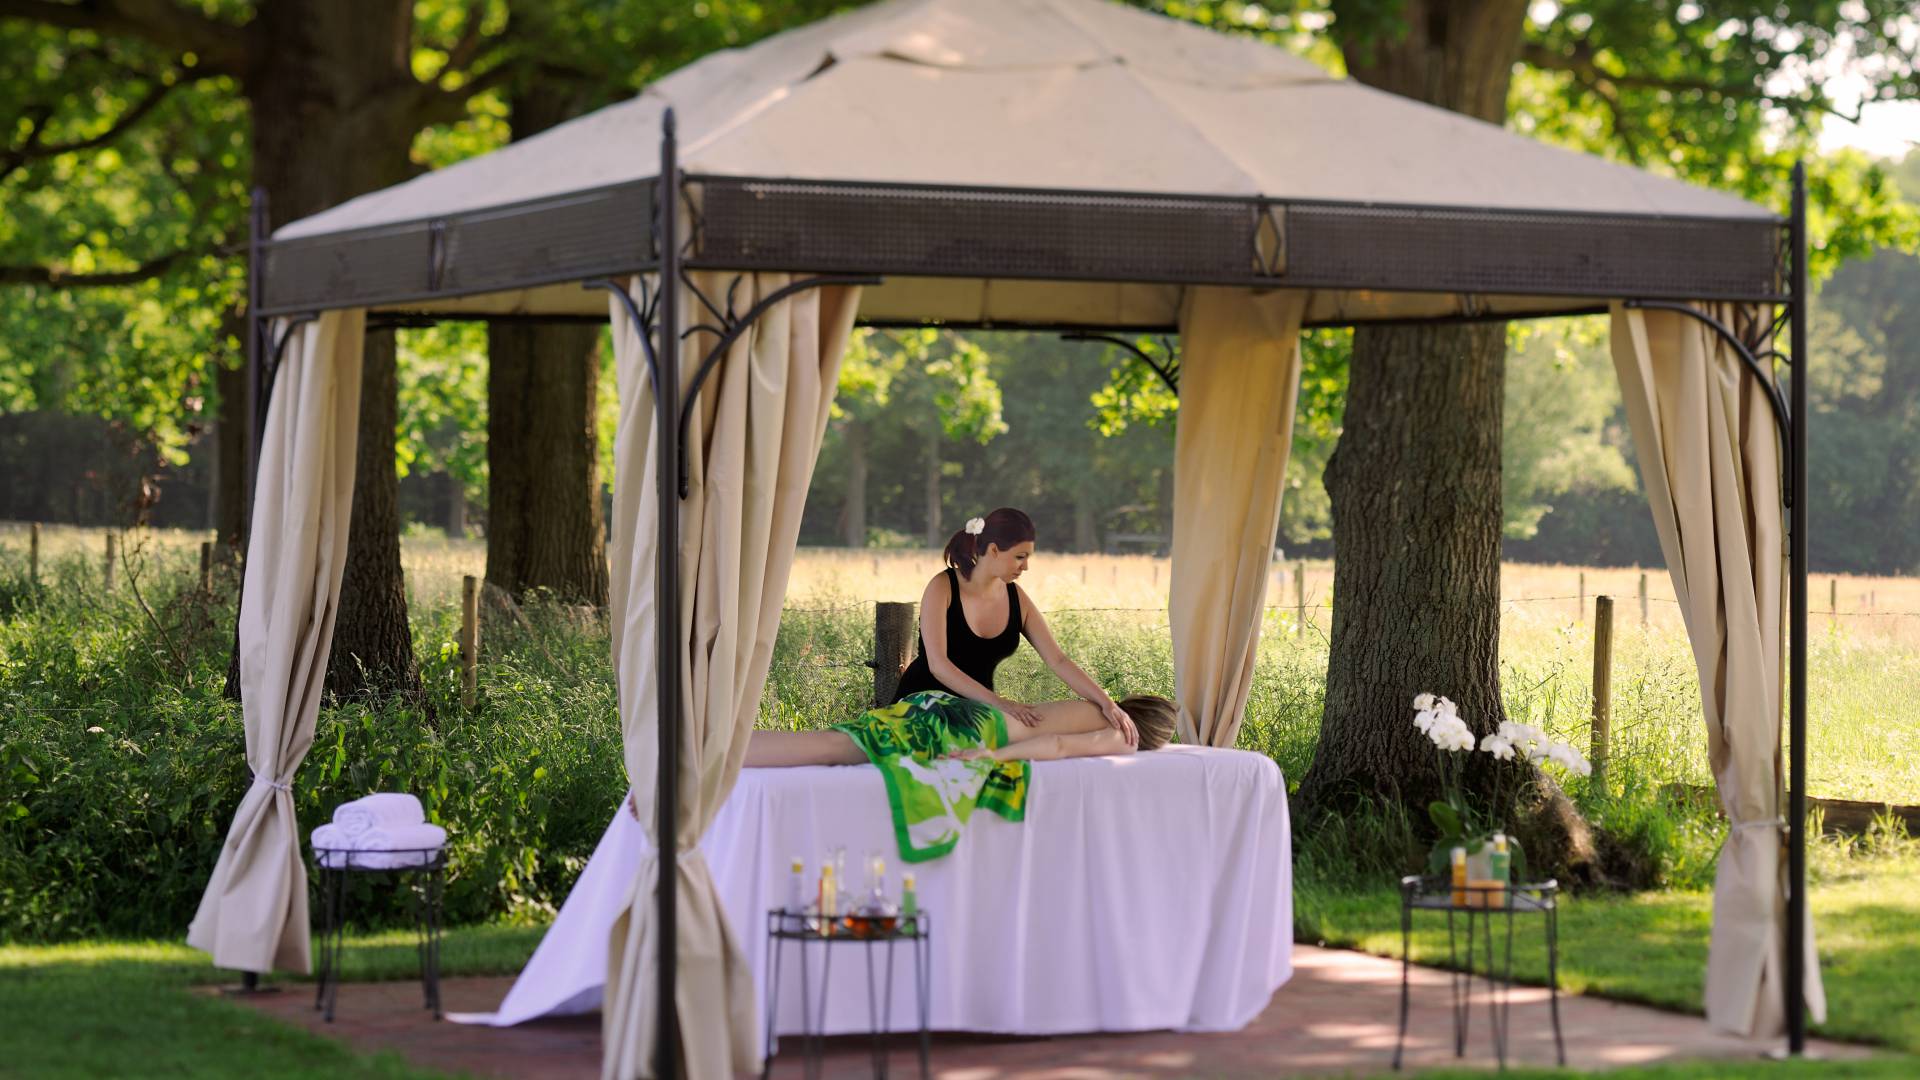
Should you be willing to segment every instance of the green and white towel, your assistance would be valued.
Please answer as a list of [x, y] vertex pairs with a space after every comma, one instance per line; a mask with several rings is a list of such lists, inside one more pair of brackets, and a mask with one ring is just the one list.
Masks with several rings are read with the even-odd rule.
[[975, 809], [985, 808], [1014, 823], [1023, 820], [1030, 774], [1029, 763], [954, 759], [945, 755], [964, 748], [997, 748], [1008, 743], [1005, 715], [988, 705], [935, 690], [910, 695], [897, 703], [866, 712], [856, 720], [832, 726], [851, 737], [883, 775], [888, 794], [901, 857], [904, 862], [923, 862], [950, 853]]

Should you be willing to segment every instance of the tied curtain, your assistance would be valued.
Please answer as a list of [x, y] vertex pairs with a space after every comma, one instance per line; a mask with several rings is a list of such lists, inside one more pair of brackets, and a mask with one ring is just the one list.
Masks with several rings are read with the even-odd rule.
[[[656, 847], [644, 854], [611, 934], [603, 1014], [603, 1077], [619, 1080], [651, 1072], [658, 1037], [655, 992], [659, 952], [654, 893], [660, 872], [674, 873], [677, 910], [677, 1002], [682, 1066], [689, 1077], [726, 1076], [759, 1068], [762, 1047], [752, 975], [697, 845], [736, 782], [763, 692], [807, 493], [858, 303], [856, 287], [802, 290], [774, 306], [732, 344], [695, 403], [688, 444], [689, 495], [680, 502], [680, 658], [684, 694], [677, 787], [677, 865], [662, 869]], [[658, 539], [655, 401], [641, 334], [617, 296], [611, 302], [620, 408], [615, 447], [615, 530], [611, 553], [612, 643], [627, 770], [643, 825], [655, 845], [658, 736], [655, 562]], [[728, 297], [743, 312], [793, 279], [785, 274], [727, 275], [695, 272], [689, 279], [709, 297]], [[697, 330], [681, 350], [681, 393], [717, 337]], [[679, 290], [682, 327], [700, 321], [705, 310], [686, 289]], [[639, 279], [629, 285], [636, 303], [644, 303]]]
[[337, 610], [347, 548], [355, 466], [365, 311], [329, 311], [289, 332], [276, 322], [274, 333], [292, 333], [275, 381], [261, 446], [238, 627], [240, 676], [248, 766], [253, 780], [237, 811], [188, 935], [189, 945], [210, 953], [216, 966], [245, 971], [310, 971], [308, 889], [290, 783], [312, 743]]
[[1189, 289], [1180, 314], [1179, 415], [1175, 438], [1175, 473], [1170, 614], [1181, 742], [1231, 748], [1241, 724], [1250, 687], [1292, 435], [1300, 376], [1299, 332], [1309, 293], [1296, 290], [1263, 292], [1211, 287]]
[[[1782, 449], [1766, 391], [1713, 329], [1681, 313], [1613, 306], [1611, 348], [1654, 521], [1696, 659], [1708, 737], [1709, 761], [1730, 832], [1719, 854], [1705, 996], [1708, 1019], [1715, 1027], [1752, 1036], [1784, 1031], [1783, 986], [1787, 880], [1781, 739], [1783, 588], [1788, 571], [1781, 488]], [[1815, 1020], [1825, 1019], [1825, 1000], [1809, 923], [1806, 938], [1806, 1002]], [[1704, 304], [1698, 307], [1727, 326], [1738, 326], [1736, 305]]]

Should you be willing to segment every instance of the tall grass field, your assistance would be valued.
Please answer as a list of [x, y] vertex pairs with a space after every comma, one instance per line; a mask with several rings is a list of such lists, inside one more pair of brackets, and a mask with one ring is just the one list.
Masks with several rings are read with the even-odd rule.
[[[26, 528], [0, 525], [0, 943], [20, 948], [103, 939], [180, 939], [248, 779], [240, 708], [221, 693], [232, 640], [237, 571], [217, 564], [209, 592], [200, 589], [198, 532], [120, 533], [112, 589], [105, 584], [103, 531], [44, 530], [37, 581], [29, 574]], [[538, 601], [483, 623], [477, 705], [460, 704], [460, 578], [484, 571], [484, 544], [429, 534], [404, 541], [413, 641], [427, 693], [414, 705], [344, 701], [325, 707], [293, 793], [303, 832], [328, 819], [335, 804], [373, 790], [412, 790], [453, 834], [446, 912], [451, 923], [537, 926], [561, 903], [626, 789], [605, 617]], [[1568, 791], [1589, 815], [1644, 850], [1665, 887], [1633, 898], [1591, 898], [1567, 924], [1604, 940], [1655, 932], [1687, 941], [1658, 962], [1584, 968], [1571, 941], [1566, 971], [1577, 986], [1695, 1009], [1714, 859], [1725, 826], [1708, 810], [1668, 796], [1669, 784], [1710, 784], [1694, 662], [1665, 571], [1649, 569], [1643, 622], [1639, 570], [1510, 565], [1503, 570], [1502, 674], [1507, 710], [1583, 747], [1590, 735], [1594, 597], [1614, 597], [1613, 756], [1607, 792], [1575, 778]], [[1920, 580], [1815, 576], [1809, 758], [1814, 795], [1920, 804]], [[1920, 896], [1920, 846], [1889, 822], [1867, 837], [1827, 838], [1815, 846], [1816, 913], [1829, 923], [1830, 994], [1850, 1006], [1829, 1030], [1920, 1049]], [[811, 728], [854, 715], [870, 699], [874, 602], [916, 599], [937, 566], [931, 551], [802, 550], [795, 567], [759, 722], [765, 728]], [[1170, 564], [1150, 557], [1057, 555], [1041, 551], [1023, 582], [1071, 656], [1112, 691], [1172, 693], [1173, 673], [1166, 609]], [[1331, 564], [1273, 564], [1259, 662], [1239, 745], [1271, 756], [1294, 785], [1311, 764], [1321, 710], [1333, 596]], [[1388, 808], [1296, 840], [1295, 931], [1305, 940], [1397, 949], [1390, 888], [1410, 843], [1404, 814]], [[1027, 648], [1001, 668], [1002, 691], [1029, 701], [1067, 693]], [[355, 904], [376, 922], [401, 914], [370, 893]]]

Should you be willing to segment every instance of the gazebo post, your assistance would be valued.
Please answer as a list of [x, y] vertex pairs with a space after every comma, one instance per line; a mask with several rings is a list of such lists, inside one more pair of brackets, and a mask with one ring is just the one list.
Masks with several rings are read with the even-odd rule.
[[[264, 392], [264, 351], [261, 345], [263, 321], [259, 315], [263, 291], [262, 282], [261, 249], [268, 226], [266, 189], [257, 185], [251, 191], [249, 226], [245, 331], [245, 350], [247, 382], [248, 452], [245, 475], [247, 496], [246, 511], [241, 517], [243, 536], [250, 531], [251, 504], [257, 479], [264, 434], [263, 412]], [[242, 993], [255, 993], [259, 986], [259, 973], [245, 970], [242, 974]], [[237, 612], [236, 614], [236, 649], [238, 640]]]
[[678, 730], [681, 714], [681, 659], [686, 643], [679, 638], [679, 424], [680, 399], [678, 305], [680, 266], [676, 214], [680, 190], [675, 117], [671, 107], [664, 113], [655, 225], [659, 264], [658, 374], [656, 404], [658, 546], [656, 554], [656, 588], [658, 691], [658, 755], [656, 801], [659, 864], [657, 914], [659, 925], [657, 1077], [668, 1080], [678, 1075], [676, 990], [677, 931], [676, 927]]
[[1804, 994], [1807, 903], [1806, 846], [1806, 752], [1808, 555], [1806, 465], [1810, 360], [1807, 343], [1808, 293], [1805, 163], [1797, 162], [1793, 168], [1789, 234], [1791, 250], [1790, 304], [1791, 392], [1789, 459], [1790, 488], [1795, 494], [1789, 509], [1790, 600], [1788, 846], [1789, 887], [1785, 939], [1785, 1008], [1790, 1055], [1803, 1054], [1807, 1037]]
[[262, 249], [268, 229], [268, 196], [264, 187], [257, 186], [252, 189], [249, 216], [248, 266], [245, 329], [245, 352], [247, 367], [247, 416], [251, 428], [248, 441], [247, 477], [249, 504], [257, 475], [264, 436], [264, 408], [266, 397], [264, 378], [265, 355], [262, 340], [265, 323], [260, 314], [264, 290], [262, 278]]

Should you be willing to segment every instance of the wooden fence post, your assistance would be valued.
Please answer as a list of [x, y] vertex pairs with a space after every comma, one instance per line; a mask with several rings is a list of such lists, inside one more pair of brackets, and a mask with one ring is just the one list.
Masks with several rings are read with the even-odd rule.
[[1829, 612], [1830, 616], [1837, 615], [1838, 611], [1838, 585], [1837, 578], [1830, 579], [1829, 602]]
[[200, 589], [203, 595], [211, 595], [213, 591], [212, 584], [213, 550], [213, 542], [202, 542], [200, 546]]
[[1642, 626], [1649, 625], [1648, 575], [1643, 571], [1639, 576], [1639, 584], [1638, 591]]
[[1590, 761], [1592, 766], [1591, 781], [1594, 788], [1604, 793], [1607, 789], [1607, 769], [1610, 753], [1611, 685], [1611, 659], [1613, 648], [1613, 599], [1602, 594], [1596, 598], [1593, 683], [1592, 735]]
[[1297, 617], [1296, 636], [1304, 636], [1307, 616], [1306, 611], [1305, 572], [1304, 560], [1300, 560], [1296, 563], [1295, 572], [1295, 579], [1297, 610]]
[[462, 623], [460, 640], [462, 701], [464, 707], [472, 709], [477, 701], [477, 662], [479, 643], [479, 615], [478, 606], [480, 582], [475, 576], [467, 575], [463, 577]]
[[1584, 620], [1585, 616], [1586, 583], [1584, 570], [1579, 573], [1578, 598], [1578, 609], [1577, 616], [1578, 620]]
[[873, 668], [874, 672], [874, 707], [892, 703], [896, 694], [903, 668], [911, 658], [911, 648], [916, 636], [914, 603], [877, 602], [875, 615]]
[[39, 571], [41, 543], [41, 527], [39, 522], [32, 522], [30, 528], [30, 582], [37, 586]]
[[103, 564], [103, 578], [105, 590], [110, 592], [114, 589], [115, 575], [115, 564], [117, 560], [117, 535], [110, 530], [105, 537], [105, 554]]

